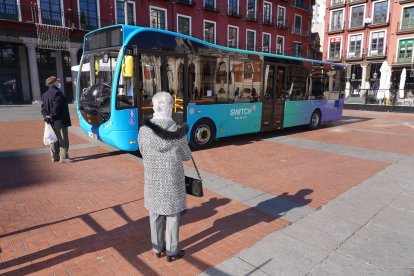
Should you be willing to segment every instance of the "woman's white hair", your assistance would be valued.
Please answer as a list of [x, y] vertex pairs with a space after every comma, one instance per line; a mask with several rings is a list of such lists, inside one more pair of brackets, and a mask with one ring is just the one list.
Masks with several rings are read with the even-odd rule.
[[169, 114], [171, 113], [171, 110], [174, 104], [174, 101], [172, 97], [169, 93], [165, 92], [157, 92], [152, 98], [153, 108], [154, 112], [164, 113]]

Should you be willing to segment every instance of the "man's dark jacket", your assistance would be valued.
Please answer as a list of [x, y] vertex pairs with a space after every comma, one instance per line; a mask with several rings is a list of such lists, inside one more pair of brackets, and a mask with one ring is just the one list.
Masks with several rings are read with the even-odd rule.
[[58, 88], [51, 84], [48, 89], [42, 96], [42, 114], [45, 119], [48, 115], [52, 120], [52, 127], [56, 129], [61, 128], [67, 127], [71, 126], [70, 114], [69, 113], [68, 103], [63, 93]]

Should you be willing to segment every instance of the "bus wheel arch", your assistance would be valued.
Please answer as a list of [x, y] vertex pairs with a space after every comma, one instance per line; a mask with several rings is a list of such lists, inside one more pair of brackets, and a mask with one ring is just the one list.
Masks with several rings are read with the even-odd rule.
[[211, 145], [216, 136], [216, 127], [214, 123], [211, 119], [207, 118], [202, 118], [197, 121], [196, 121], [191, 129], [190, 136], [190, 146], [195, 149], [200, 149], [205, 148]]
[[317, 129], [319, 128], [321, 124], [322, 118], [321, 110], [318, 108], [313, 111], [311, 116], [310, 119], [308, 127], [312, 130]]

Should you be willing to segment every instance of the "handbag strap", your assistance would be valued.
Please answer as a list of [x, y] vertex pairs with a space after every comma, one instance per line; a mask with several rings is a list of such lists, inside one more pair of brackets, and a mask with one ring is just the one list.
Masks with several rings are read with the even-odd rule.
[[192, 156], [191, 157], [192, 161], [196, 170], [200, 181], [202, 180], [201, 177], [201, 176], [195, 162]]

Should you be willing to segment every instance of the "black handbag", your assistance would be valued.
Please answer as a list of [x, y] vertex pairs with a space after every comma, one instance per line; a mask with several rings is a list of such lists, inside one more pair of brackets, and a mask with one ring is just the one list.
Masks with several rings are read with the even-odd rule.
[[193, 163], [198, 175], [199, 180], [188, 176], [185, 176], [185, 180], [186, 192], [187, 194], [192, 195], [198, 197], [202, 197], [203, 195], [203, 191], [201, 175], [200, 174], [193, 158], [192, 159]]

